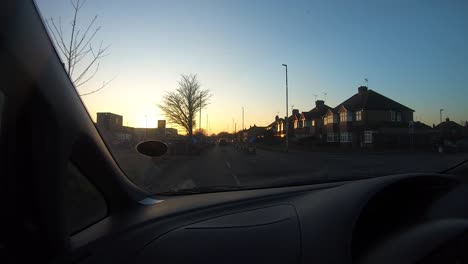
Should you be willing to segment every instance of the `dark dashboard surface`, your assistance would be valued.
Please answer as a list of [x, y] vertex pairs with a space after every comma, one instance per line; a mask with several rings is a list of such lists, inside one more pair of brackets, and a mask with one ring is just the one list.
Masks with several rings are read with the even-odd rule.
[[468, 227], [465, 202], [461, 199], [468, 197], [467, 187], [453, 177], [439, 174], [426, 175], [413, 174], [391, 176], [350, 182], [294, 187], [214, 193], [171, 197], [154, 197], [165, 201], [152, 205], [142, 206], [135, 212], [106, 220], [74, 237], [76, 247], [87, 247], [79, 242], [86, 240], [86, 234], [98, 234], [108, 237], [105, 232], [119, 228], [119, 235], [114, 234], [114, 239], [103, 239], [86, 254], [86, 262], [102, 262], [111, 250], [117, 262], [128, 263], [214, 263], [416, 263], [463, 236]]

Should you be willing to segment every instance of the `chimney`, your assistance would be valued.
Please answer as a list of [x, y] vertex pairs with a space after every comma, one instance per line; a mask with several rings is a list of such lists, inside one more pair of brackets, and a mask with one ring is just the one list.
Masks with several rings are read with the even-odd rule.
[[324, 101], [322, 100], [318, 100], [315, 102], [316, 108], [319, 108], [324, 106]]
[[358, 94], [362, 94], [368, 91], [368, 87], [366, 86], [360, 86], [358, 89]]
[[278, 122], [279, 118], [279, 116], [277, 114], [275, 117], [275, 121]]
[[465, 128], [468, 128], [468, 121], [465, 121]]
[[451, 121], [450, 120], [447, 116], [446, 121], [447, 122]]
[[297, 109], [293, 109], [292, 112], [293, 115], [298, 115], [299, 114], [299, 110]]

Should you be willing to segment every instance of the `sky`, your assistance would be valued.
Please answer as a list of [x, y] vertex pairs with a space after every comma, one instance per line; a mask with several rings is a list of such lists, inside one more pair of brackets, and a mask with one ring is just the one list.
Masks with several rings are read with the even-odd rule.
[[[139, 127], [155, 127], [157, 120], [166, 118], [158, 107], [162, 95], [177, 88], [181, 74], [197, 74], [203, 89], [209, 89], [213, 95], [208, 106], [202, 110], [202, 127], [210, 133], [238, 130], [242, 125], [242, 107], [244, 107], [244, 126], [264, 126], [274, 121], [275, 115], [285, 116], [286, 109], [285, 92], [285, 70], [282, 64], [288, 64], [289, 97], [288, 112], [294, 107], [304, 112], [313, 109], [315, 98], [324, 100], [327, 105], [334, 107], [356, 93], [358, 86], [365, 84], [364, 79], [368, 79], [369, 88], [415, 110], [414, 119], [430, 125], [439, 123], [439, 109], [444, 108], [443, 117], [459, 122], [468, 118], [468, 1], [434, 1], [430, 0], [418, 1], [397, 0], [387, 1], [340, 1], [336, 0], [310, 1], [220, 1], [154, 1], [88, 0], [82, 8], [79, 19], [82, 27], [96, 15], [101, 29], [95, 38], [96, 43], [110, 44], [109, 55], [102, 59], [98, 73], [90, 82], [78, 89], [82, 93], [91, 91], [104, 81], [113, 80], [108, 86], [99, 92], [81, 97], [94, 120], [97, 112], [110, 112], [123, 115], [124, 125]], [[44, 19], [61, 17], [64, 31], [68, 29], [73, 14], [70, 2], [66, 0], [35, 0]]]

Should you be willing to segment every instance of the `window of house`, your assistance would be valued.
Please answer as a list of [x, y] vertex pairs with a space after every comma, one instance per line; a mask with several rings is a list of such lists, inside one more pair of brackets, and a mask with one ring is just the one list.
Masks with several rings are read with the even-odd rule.
[[294, 120], [294, 129], [297, 129], [298, 127], [298, 121], [296, 120]]
[[362, 110], [358, 111], [356, 113], [356, 121], [361, 121], [362, 119]]
[[329, 114], [328, 116], [327, 114], [326, 121], [328, 123], [338, 123], [338, 115], [336, 114]]
[[396, 113], [396, 121], [399, 122], [401, 121], [401, 112], [397, 112], [399, 113]]
[[334, 132], [331, 132], [327, 133], [327, 142], [336, 142], [337, 140], [337, 134], [334, 133]]
[[326, 125], [328, 124], [328, 117], [327, 115], [324, 119], [323, 117], [324, 125]]
[[352, 133], [350, 132], [344, 132], [340, 133], [340, 142], [341, 142], [345, 143], [352, 142]]
[[312, 126], [315, 126], [315, 120], [312, 120]]
[[347, 116], [346, 112], [341, 112], [340, 115], [340, 122], [346, 122], [347, 120]]
[[364, 134], [364, 143], [368, 144], [373, 143], [373, 135], [372, 131], [365, 131]]
[[395, 111], [390, 111], [391, 122], [392, 120], [394, 122], [396, 118], [395, 119], [396, 114]]

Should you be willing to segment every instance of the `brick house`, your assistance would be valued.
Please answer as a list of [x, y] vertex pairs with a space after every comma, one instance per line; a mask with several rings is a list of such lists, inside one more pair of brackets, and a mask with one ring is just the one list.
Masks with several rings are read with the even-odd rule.
[[326, 106], [323, 100], [317, 100], [315, 103], [315, 107], [311, 110], [307, 112], [302, 112], [299, 118], [299, 122], [298, 129], [296, 129], [296, 136], [300, 138], [303, 137], [313, 137], [319, 139], [325, 138], [325, 133], [323, 125], [323, 121], [322, 116], [332, 107]]
[[398, 138], [395, 140], [399, 141], [401, 136], [405, 136], [409, 134], [409, 127], [413, 122], [413, 110], [364, 86], [360, 86], [357, 93], [334, 108], [328, 110], [323, 116], [323, 122], [326, 132], [326, 141], [329, 143], [337, 143], [358, 146], [372, 145], [379, 143], [392, 144], [392, 138]]

